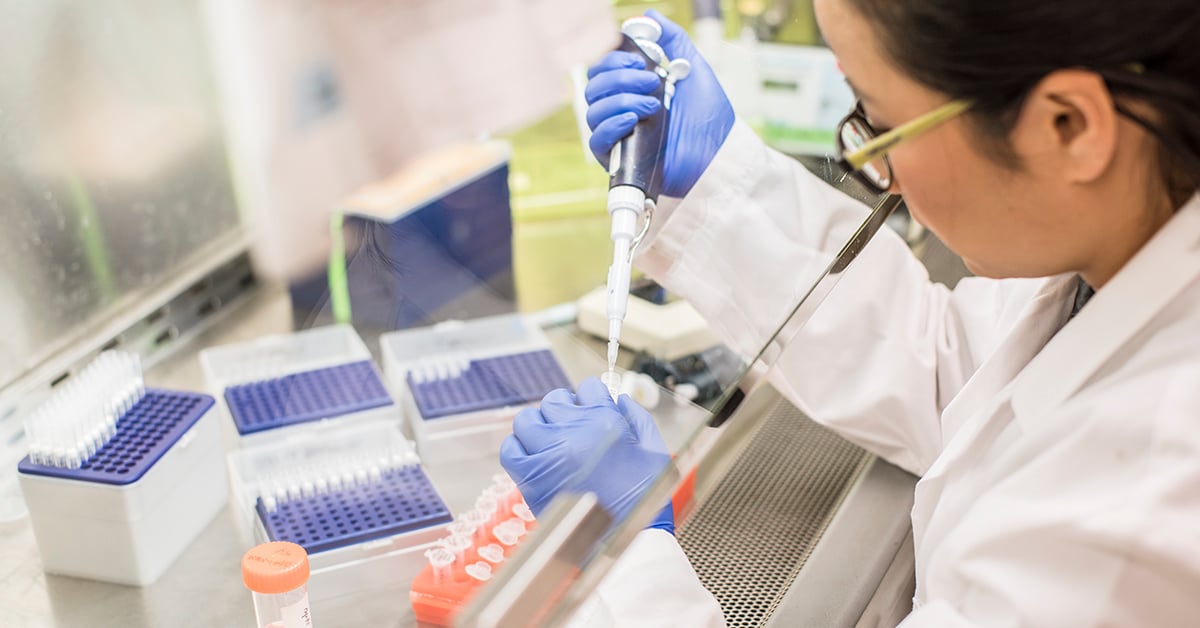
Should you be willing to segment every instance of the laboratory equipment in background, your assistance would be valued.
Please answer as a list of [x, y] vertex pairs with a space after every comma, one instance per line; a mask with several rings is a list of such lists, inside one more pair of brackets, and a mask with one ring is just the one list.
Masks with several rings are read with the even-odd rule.
[[662, 27], [649, 17], [634, 17], [625, 20], [622, 26], [623, 39], [619, 49], [641, 55], [645, 61], [645, 69], [660, 76], [660, 86], [649, 95], [661, 101], [663, 106], [655, 113], [638, 121], [631, 133], [615, 145], [609, 157], [610, 188], [608, 198], [608, 208], [612, 221], [613, 259], [608, 273], [606, 311], [608, 322], [607, 370], [602, 378], [615, 396], [619, 386], [616, 364], [623, 320], [626, 314], [633, 259], [637, 246], [648, 231], [660, 190], [671, 99], [676, 81], [685, 79], [690, 71], [690, 63], [684, 59], [669, 59], [657, 42], [662, 34]]
[[703, 2], [711, 7], [697, 13], [697, 18], [691, 30], [694, 43], [713, 69], [738, 116], [747, 121], [768, 144], [790, 155], [831, 155], [834, 151], [836, 126], [853, 105], [854, 95], [846, 84], [831, 52], [821, 45], [810, 0], [751, 0], [719, 3], [713, 1]]
[[[631, 283], [626, 316], [622, 329], [622, 346], [628, 349], [649, 354], [659, 359], [672, 360], [707, 349], [719, 342], [708, 325], [687, 301], [672, 298], [658, 285], [647, 279], [638, 279]], [[605, 288], [596, 288], [577, 301], [577, 323], [580, 329], [599, 338], [607, 338], [608, 322], [606, 310], [607, 293]]]
[[831, 51], [825, 47], [788, 45], [773, 43], [752, 44], [758, 80], [757, 109], [746, 114], [748, 120], [768, 144], [789, 155], [828, 155], [834, 152], [836, 126], [852, 107], [855, 99], [843, 76]]
[[228, 494], [213, 398], [203, 394], [144, 388], [140, 364], [135, 355], [107, 351], [63, 386], [25, 422], [31, 454], [19, 462], [18, 475], [46, 572], [138, 586], [154, 583], [224, 506]]
[[671, 359], [662, 359], [648, 353], [640, 353], [635, 356], [630, 370], [650, 378], [652, 382], [693, 403], [704, 406], [717, 399], [724, 390], [735, 383], [744, 359], [720, 343], [701, 351]]
[[229, 449], [277, 440], [281, 433], [309, 428], [319, 422], [335, 422], [342, 424], [385, 418], [399, 419], [398, 410], [373, 362], [370, 352], [353, 328], [347, 325], [331, 325], [292, 333], [261, 337], [247, 342], [210, 348], [200, 352], [200, 360], [209, 389], [216, 398], [223, 415], [224, 441]]
[[410, 600], [418, 622], [441, 626], [451, 625], [456, 614], [479, 588], [503, 567], [505, 561], [516, 549], [522, 538], [536, 527], [535, 517], [514, 483], [505, 473], [494, 475], [492, 484], [484, 489], [474, 503], [474, 507], [460, 514], [448, 528], [449, 534], [425, 551], [426, 564], [414, 579], [410, 591]]
[[[363, 329], [385, 331], [429, 324], [447, 319], [510, 312], [515, 309], [512, 267], [512, 220], [509, 202], [509, 160], [512, 148], [501, 140], [452, 145], [417, 157], [385, 179], [363, 186], [330, 208], [342, 212], [342, 229], [331, 237], [346, 244], [344, 257], [330, 259], [330, 265], [290, 281], [294, 321], [298, 328], [335, 322], [352, 323]], [[350, 313], [339, 318], [339, 306]]]
[[528, 318], [516, 313], [461, 321], [449, 321], [435, 326], [387, 333], [380, 338], [384, 371], [404, 409], [405, 422], [415, 439], [422, 458], [429, 462], [495, 456], [505, 437], [511, 433], [511, 420], [520, 409], [538, 403], [550, 390], [573, 387], [542, 330]]
[[322, 266], [328, 251], [328, 214], [352, 189], [386, 176], [426, 152], [533, 122], [569, 98], [564, 77], [572, 64], [588, 62], [615, 44], [609, 0], [579, 0], [566, 4], [552, 0], [481, 5], [477, 0], [444, 0], [428, 3], [379, 4], [366, 0], [321, 0], [303, 3], [248, 3], [237, 0], [211, 0], [205, 3], [214, 45], [217, 81], [230, 131], [233, 160], [241, 203], [255, 212], [255, 256], [261, 273], [290, 280], [307, 276]]
[[244, 546], [271, 541], [289, 541], [306, 548], [313, 571], [309, 588], [315, 604], [350, 594], [405, 586], [423, 564], [422, 550], [442, 535], [442, 528], [452, 521], [452, 514], [421, 463], [411, 442], [404, 438], [394, 421], [379, 421], [350, 426], [327, 423], [309, 430], [280, 436], [272, 443], [230, 452], [228, 462], [232, 491], [231, 508]]
[[271, 542], [255, 546], [243, 555], [241, 566], [243, 581], [252, 594], [258, 628], [309, 628], [313, 625], [307, 589], [307, 584], [310, 572], [307, 554], [303, 547], [290, 542]]

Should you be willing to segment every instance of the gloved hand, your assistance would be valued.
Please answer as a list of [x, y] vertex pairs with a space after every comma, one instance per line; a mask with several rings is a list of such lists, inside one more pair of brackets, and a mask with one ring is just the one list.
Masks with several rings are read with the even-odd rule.
[[[623, 394], [615, 405], [606, 387], [596, 377], [583, 381], [575, 395], [564, 389], [555, 390], [546, 395], [539, 409], [527, 408], [514, 418], [513, 433], [501, 444], [500, 463], [516, 483], [533, 513], [537, 516], [561, 489], [568, 488], [596, 493], [601, 505], [617, 520], [623, 519], [669, 462], [669, 453], [650, 414]], [[673, 509], [669, 502], [650, 526], [674, 533]], [[593, 465], [597, 456], [601, 458], [598, 465]]]
[[[645, 14], [662, 25], [663, 35], [658, 42], [670, 59], [683, 58], [691, 63], [690, 75], [676, 83], [670, 111], [662, 188], [664, 195], [683, 198], [697, 181], [727, 137], [735, 121], [733, 109], [709, 65], [698, 52], [682, 28], [667, 19], [654, 9]], [[598, 64], [589, 69], [589, 80], [584, 95], [589, 105], [586, 118], [592, 133], [589, 143], [590, 149], [601, 164], [607, 167], [609, 154], [614, 145], [630, 133], [639, 119], [654, 114], [662, 105], [650, 95], [659, 85], [658, 77], [646, 70], [644, 60], [634, 53], [614, 51], [605, 56]]]

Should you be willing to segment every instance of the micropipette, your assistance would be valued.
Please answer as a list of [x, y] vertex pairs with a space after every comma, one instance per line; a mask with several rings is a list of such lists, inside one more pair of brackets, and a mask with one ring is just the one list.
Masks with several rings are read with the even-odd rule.
[[608, 200], [608, 209], [612, 221], [611, 236], [614, 248], [613, 260], [608, 272], [606, 312], [609, 326], [608, 334], [607, 369], [601, 379], [615, 397], [619, 388], [619, 377], [615, 370], [622, 325], [628, 302], [632, 258], [638, 245], [648, 230], [661, 185], [669, 112], [675, 82], [686, 77], [690, 70], [690, 63], [684, 59], [670, 60], [657, 42], [662, 34], [662, 28], [655, 20], [645, 17], [632, 17], [622, 24], [623, 39], [619, 49], [641, 55], [645, 59], [646, 69], [660, 76], [660, 86], [651, 95], [664, 103], [658, 112], [639, 121], [631, 133], [613, 147], [609, 162], [610, 186]]

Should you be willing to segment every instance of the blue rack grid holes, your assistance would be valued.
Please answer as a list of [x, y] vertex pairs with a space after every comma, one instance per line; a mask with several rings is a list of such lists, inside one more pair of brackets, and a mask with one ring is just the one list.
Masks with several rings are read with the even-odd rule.
[[125, 485], [138, 481], [214, 404], [214, 398], [200, 394], [154, 389], [147, 389], [145, 396], [117, 420], [115, 436], [78, 469], [71, 469], [33, 464], [27, 455], [18, 465], [19, 472], [29, 474], [117, 485]]
[[408, 385], [421, 416], [426, 420], [474, 411], [528, 403], [539, 400], [552, 390], [559, 388], [570, 388], [570, 382], [552, 352], [547, 349], [473, 360], [456, 376], [418, 381], [411, 371], [407, 377]]
[[387, 406], [394, 404], [380, 377], [368, 360], [286, 375], [278, 378], [228, 387], [225, 391], [225, 399], [238, 432], [243, 435]]
[[419, 464], [383, 470], [379, 479], [354, 486], [280, 502], [273, 511], [269, 512], [262, 498], [257, 499], [256, 510], [271, 541], [291, 541], [304, 547], [310, 554], [334, 549], [452, 522], [453, 517]]

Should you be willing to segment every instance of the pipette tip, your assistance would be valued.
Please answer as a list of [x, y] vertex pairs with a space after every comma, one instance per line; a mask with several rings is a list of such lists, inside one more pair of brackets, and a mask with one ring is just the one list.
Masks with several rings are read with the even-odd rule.
[[607, 387], [610, 394], [614, 400], [618, 397], [620, 389], [620, 376], [613, 368], [601, 375], [601, 382]]

